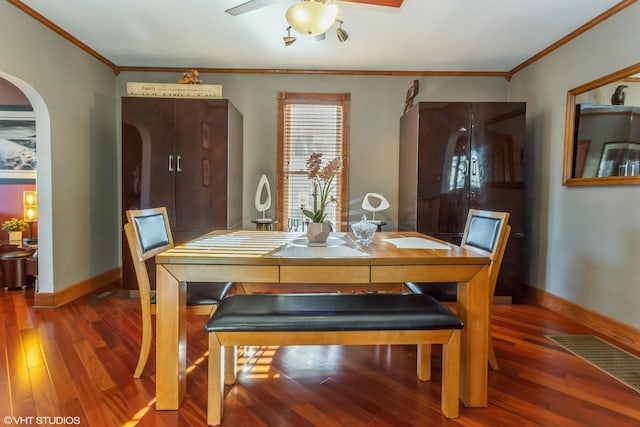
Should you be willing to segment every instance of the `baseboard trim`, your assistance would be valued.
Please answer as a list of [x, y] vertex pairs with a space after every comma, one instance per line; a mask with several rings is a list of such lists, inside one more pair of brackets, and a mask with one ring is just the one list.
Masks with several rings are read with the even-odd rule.
[[514, 302], [512, 296], [506, 296], [494, 295], [493, 302], [494, 305], [510, 305]]
[[565, 316], [571, 319], [595, 330], [612, 339], [636, 349], [640, 349], [640, 330], [631, 326], [586, 308], [567, 300], [537, 288], [529, 286], [527, 298], [529, 302], [538, 305]]
[[120, 280], [120, 268], [117, 268], [63, 289], [57, 292], [49, 293], [45, 293], [39, 292], [34, 294], [34, 308], [56, 308], [66, 304], [92, 292], [96, 291], [110, 284]]

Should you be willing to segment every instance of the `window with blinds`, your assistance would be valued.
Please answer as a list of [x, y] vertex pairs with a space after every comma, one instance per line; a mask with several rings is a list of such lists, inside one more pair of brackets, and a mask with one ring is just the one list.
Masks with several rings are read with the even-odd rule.
[[[342, 230], [347, 218], [348, 200], [347, 180], [348, 174], [348, 126], [349, 94], [303, 94], [281, 93], [279, 97], [278, 154], [278, 213], [280, 228], [286, 230], [296, 223], [301, 224], [304, 219], [300, 206], [313, 210], [313, 188], [307, 174], [306, 163], [312, 153], [322, 153], [322, 166], [336, 157], [343, 159], [341, 169], [336, 176], [334, 189], [332, 194], [338, 202], [330, 205], [326, 212], [328, 221], [333, 223], [337, 231]], [[300, 224], [298, 231], [303, 230]]]

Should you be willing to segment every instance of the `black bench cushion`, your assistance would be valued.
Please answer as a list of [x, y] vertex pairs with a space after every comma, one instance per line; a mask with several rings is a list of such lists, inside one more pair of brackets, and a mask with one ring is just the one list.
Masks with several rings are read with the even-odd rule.
[[[208, 282], [187, 282], [187, 295], [186, 306], [213, 305], [217, 304], [224, 299], [233, 286], [233, 282], [218, 282], [214, 283]], [[151, 304], [156, 304], [156, 297], [154, 294], [151, 298]]]
[[463, 328], [463, 322], [445, 306], [428, 295], [398, 294], [289, 294], [267, 295], [252, 294], [254, 295], [234, 295], [224, 299], [206, 326], [207, 332], [238, 331], [339, 331], [376, 330], [420, 330], [459, 329]]

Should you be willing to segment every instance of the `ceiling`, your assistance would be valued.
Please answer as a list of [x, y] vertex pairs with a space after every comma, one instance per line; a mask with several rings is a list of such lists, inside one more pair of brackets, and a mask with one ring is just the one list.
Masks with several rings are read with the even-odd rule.
[[225, 10], [240, 4], [247, 0], [26, 0], [22, 2], [118, 67], [228, 68], [338, 70], [501, 72], [509, 71], [620, 2], [620, 0], [405, 0], [400, 8], [387, 7], [337, 1], [339, 16], [344, 22], [343, 28], [349, 33], [349, 40], [339, 43], [333, 28], [323, 42], [313, 42], [305, 36], [294, 34], [299, 39], [289, 47], [284, 46], [282, 37], [286, 35], [285, 10], [299, 0], [280, 0], [274, 4], [237, 16], [228, 15]]

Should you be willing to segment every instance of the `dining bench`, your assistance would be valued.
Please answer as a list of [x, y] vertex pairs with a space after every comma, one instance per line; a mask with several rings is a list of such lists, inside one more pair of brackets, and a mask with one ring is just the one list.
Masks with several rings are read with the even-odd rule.
[[[225, 298], [208, 322], [206, 328], [209, 333], [208, 390], [207, 420], [209, 425], [219, 425], [222, 421], [225, 384], [234, 384], [236, 379], [236, 362], [235, 351], [237, 346], [342, 345], [418, 344], [418, 377], [423, 380], [430, 379], [430, 361], [420, 357], [420, 349], [422, 345], [443, 344], [441, 410], [446, 418], [455, 418], [459, 415], [460, 349], [460, 331], [464, 326], [462, 321], [444, 305], [427, 295], [405, 294], [333, 294], [238, 294]], [[232, 357], [224, 352], [234, 352]]]

